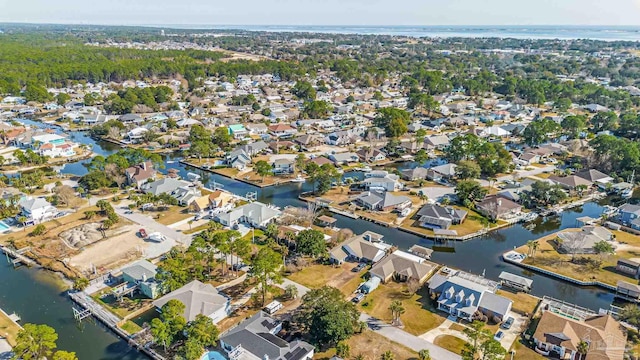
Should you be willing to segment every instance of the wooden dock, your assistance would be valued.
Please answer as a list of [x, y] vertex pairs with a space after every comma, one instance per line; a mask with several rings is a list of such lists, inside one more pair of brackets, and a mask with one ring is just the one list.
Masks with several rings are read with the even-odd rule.
[[33, 260], [24, 255], [23, 254], [31, 249], [29, 247], [17, 250], [13, 250], [5, 246], [0, 245], [0, 251], [5, 254], [8, 262], [12, 263], [13, 266], [16, 267], [22, 264], [26, 265], [30, 267], [35, 266], [39, 265]]

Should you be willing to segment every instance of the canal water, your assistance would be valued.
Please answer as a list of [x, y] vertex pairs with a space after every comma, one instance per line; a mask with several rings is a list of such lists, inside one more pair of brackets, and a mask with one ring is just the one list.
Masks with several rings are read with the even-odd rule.
[[[608, 308], [613, 300], [613, 295], [606, 291], [591, 287], [580, 287], [542, 275], [533, 273], [502, 261], [500, 255], [509, 250], [563, 228], [575, 226], [576, 218], [582, 216], [599, 217], [603, 209], [598, 203], [588, 203], [582, 207], [567, 211], [558, 217], [537, 220], [534, 230], [529, 230], [518, 224], [466, 242], [450, 242], [448, 252], [434, 252], [432, 259], [436, 262], [479, 274], [484, 273], [486, 277], [496, 280], [501, 271], [507, 271], [534, 279], [532, 293], [539, 296], [547, 295], [596, 310], [600, 308]], [[81, 359], [136, 359], [144, 356], [126, 348], [126, 344], [98, 325], [87, 323], [79, 328], [73, 319], [70, 302], [51, 282], [47, 273], [28, 269], [14, 270], [4, 265], [0, 265], [0, 305], [6, 312], [15, 312], [23, 317], [23, 322], [46, 323], [55, 327], [60, 335], [59, 345], [62, 349], [76, 351]], [[298, 197], [301, 192], [312, 190], [312, 185], [304, 183], [294, 183], [261, 189], [254, 186], [180, 164], [180, 157], [174, 155], [165, 157], [165, 171], [175, 167], [183, 178], [190, 172], [200, 175], [203, 183], [210, 187], [217, 186], [239, 195], [255, 192], [259, 201], [282, 207], [289, 206], [306, 206]], [[352, 229], [356, 234], [369, 230], [384, 235], [384, 240], [404, 250], [417, 243], [432, 247], [433, 242], [417, 236], [362, 220], [357, 220], [334, 214], [338, 227]], [[92, 146], [94, 152], [101, 155], [107, 155], [118, 150], [117, 146], [107, 142], [98, 142], [81, 132], [71, 132], [71, 136], [74, 141]], [[61, 172], [71, 174], [82, 175], [86, 173], [83, 161], [65, 165]], [[31, 125], [44, 126], [40, 122], [25, 121]]]

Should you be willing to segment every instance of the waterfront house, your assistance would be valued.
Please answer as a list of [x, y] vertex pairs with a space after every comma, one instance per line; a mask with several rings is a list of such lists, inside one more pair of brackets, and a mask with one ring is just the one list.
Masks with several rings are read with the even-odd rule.
[[435, 150], [433, 149], [443, 150], [450, 145], [450, 142], [448, 137], [444, 135], [434, 135], [426, 137], [425, 136], [424, 143], [424, 148], [428, 150]]
[[356, 152], [356, 153], [362, 162], [370, 162], [368, 163], [378, 162], [386, 160], [386, 156], [382, 151], [378, 149], [373, 148], [371, 149], [362, 149]]
[[226, 352], [227, 358], [232, 359], [263, 360], [309, 360], [313, 358], [315, 349], [312, 345], [304, 341], [299, 340], [287, 341], [277, 336], [282, 329], [282, 322], [273, 318], [264, 311], [259, 312], [222, 335], [219, 340], [221, 348]]
[[563, 188], [569, 190], [575, 190], [579, 186], [590, 187], [594, 184], [592, 182], [584, 178], [575, 175], [571, 175], [562, 177], [553, 175], [548, 178], [552, 182], [559, 185]]
[[141, 127], [137, 127], [127, 132], [127, 137], [129, 141], [133, 143], [137, 143], [141, 142], [144, 138], [145, 132], [146, 134], [149, 130], [145, 128]]
[[355, 153], [351, 152], [345, 152], [343, 153], [337, 153], [329, 155], [329, 159], [336, 165], [339, 165], [351, 163], [356, 163], [360, 161], [360, 160], [359, 156]]
[[631, 204], [625, 204], [619, 207], [619, 213], [618, 218], [622, 223], [624, 225], [636, 230], [640, 230], [640, 206]]
[[584, 226], [579, 232], [571, 231], [561, 232], [558, 234], [559, 244], [559, 252], [578, 254], [591, 254], [595, 253], [594, 247], [597, 242], [604, 241], [611, 241], [613, 237], [612, 233], [607, 229], [601, 226]]
[[610, 315], [597, 315], [589, 316], [583, 319], [567, 316], [551, 311], [544, 311], [537, 325], [533, 338], [535, 346], [535, 351], [545, 356], [563, 359], [578, 360], [583, 359], [578, 352], [579, 343], [584, 342], [588, 343], [588, 352], [585, 359], [620, 360], [624, 358], [626, 343], [626, 332], [619, 322]]
[[438, 166], [432, 167], [428, 169], [427, 179], [431, 180], [436, 181], [450, 180], [456, 176], [455, 169], [458, 165], [451, 163], [447, 163], [449, 164], [445, 164]]
[[575, 175], [588, 181], [592, 183], [595, 183], [601, 186], [607, 186], [605, 185], [615, 180], [606, 174], [594, 169], [587, 169], [589, 170], [584, 170], [576, 173]]
[[191, 183], [181, 180], [170, 178], [164, 178], [155, 181], [146, 183], [141, 186], [141, 190], [145, 193], [150, 193], [157, 196], [163, 193], [171, 194], [176, 190], [181, 187], [190, 186]]
[[449, 229], [449, 227], [453, 225], [462, 224], [466, 218], [468, 212], [464, 210], [455, 208], [451, 206], [443, 206], [436, 204], [426, 204], [416, 214], [420, 226], [429, 229]]
[[499, 284], [483, 277], [459, 271], [451, 273], [451, 270], [449, 275], [437, 274], [432, 277], [428, 282], [429, 293], [437, 297], [437, 308], [452, 316], [472, 322], [477, 317], [477, 313], [481, 313], [486, 316], [501, 321], [505, 318], [511, 310], [512, 305], [512, 301], [504, 297], [495, 294]]
[[127, 184], [139, 188], [157, 175], [153, 165], [151, 161], [147, 161], [130, 167], [125, 170], [125, 174], [127, 178]]
[[244, 151], [248, 156], [252, 157], [261, 153], [269, 147], [268, 144], [263, 141], [257, 141], [255, 142], [239, 146], [235, 149]]
[[502, 220], [510, 220], [520, 215], [522, 210], [522, 206], [515, 202], [505, 198], [493, 195], [485, 197], [486, 198], [476, 204], [476, 210], [483, 215], [495, 220], [501, 219]]
[[140, 293], [149, 298], [154, 299], [160, 295], [160, 284], [155, 279], [157, 272], [157, 267], [148, 261], [143, 259], [135, 262], [122, 269], [122, 277], [125, 282], [133, 286], [138, 286]]
[[399, 177], [394, 174], [387, 174], [381, 177], [373, 176], [368, 177], [362, 182], [365, 188], [369, 190], [383, 190], [388, 192], [392, 192], [397, 191], [403, 188], [403, 184], [399, 181]]
[[616, 271], [624, 273], [632, 276], [635, 278], [640, 278], [640, 263], [629, 259], [619, 258], [616, 265]]
[[640, 285], [627, 282], [626, 281], [618, 280], [616, 286], [615, 297], [623, 300], [636, 303], [640, 303]]
[[392, 246], [382, 242], [382, 236], [368, 231], [360, 235], [354, 236], [346, 240], [329, 251], [330, 262], [341, 264], [345, 261], [357, 261], [371, 263], [376, 263], [382, 259], [391, 247]]
[[284, 158], [275, 159], [272, 165], [273, 170], [272, 170], [274, 175], [279, 175], [292, 174], [294, 171], [294, 165], [295, 161], [291, 159]]
[[49, 219], [53, 218], [59, 211], [45, 199], [40, 197], [36, 198], [30, 197], [21, 199], [18, 203], [20, 210], [20, 215], [24, 216], [27, 219], [26, 224], [32, 224], [38, 222], [42, 222]]
[[241, 149], [237, 149], [229, 153], [226, 160], [227, 164], [231, 167], [240, 170], [246, 169], [244, 168], [251, 163], [251, 158], [245, 151]]
[[233, 203], [234, 199], [233, 195], [227, 192], [219, 190], [214, 190], [211, 194], [200, 197], [191, 202], [190, 207], [192, 211], [197, 212], [201, 212], [210, 209], [218, 209], [223, 208], [228, 205]]
[[429, 170], [423, 167], [415, 167], [417, 168], [410, 169], [406, 169], [401, 171], [401, 175], [403, 179], [410, 181], [422, 180], [426, 179]]
[[173, 291], [154, 301], [153, 304], [160, 312], [163, 305], [172, 300], [177, 300], [185, 305], [183, 316], [188, 322], [195, 320], [197, 315], [204, 315], [212, 319], [214, 323], [218, 323], [229, 315], [231, 311], [231, 299], [217, 290], [212, 284], [205, 284], [197, 280], [193, 281], [176, 290]]
[[355, 202], [367, 210], [382, 211], [390, 211], [394, 210], [401, 211], [411, 206], [412, 204], [411, 199], [406, 196], [400, 195], [401, 196], [394, 195], [386, 191], [378, 191], [374, 190], [361, 193], [355, 200]]
[[385, 283], [392, 279], [396, 281], [403, 282], [412, 280], [417, 282], [422, 285], [430, 275], [437, 269], [438, 265], [423, 258], [400, 250], [396, 250], [374, 265], [369, 272], [370, 276], [380, 278], [381, 282]]
[[223, 226], [232, 227], [241, 223], [245, 223], [255, 228], [265, 228], [269, 223], [274, 222], [277, 217], [281, 215], [281, 211], [276, 208], [267, 205], [259, 202], [253, 202], [237, 207], [229, 212], [218, 215], [217, 219]]

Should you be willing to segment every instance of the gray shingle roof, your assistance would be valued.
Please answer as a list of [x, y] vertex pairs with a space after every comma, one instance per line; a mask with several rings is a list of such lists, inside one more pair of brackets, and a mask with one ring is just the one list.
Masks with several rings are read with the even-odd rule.
[[199, 313], [208, 316], [228, 306], [229, 298], [219, 293], [217, 289], [210, 284], [204, 284], [196, 279], [180, 288], [158, 299], [153, 302], [154, 306], [160, 308], [169, 301], [173, 299], [180, 300], [185, 306], [184, 318], [188, 321], [193, 321]]

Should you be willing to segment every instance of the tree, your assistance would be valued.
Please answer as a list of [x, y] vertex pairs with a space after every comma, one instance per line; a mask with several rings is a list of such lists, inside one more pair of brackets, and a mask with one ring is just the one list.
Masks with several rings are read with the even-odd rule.
[[410, 121], [410, 114], [404, 110], [396, 108], [383, 108], [378, 110], [374, 123], [378, 126], [383, 127], [387, 135], [392, 138], [397, 138], [405, 134], [408, 130], [408, 125]]
[[194, 341], [202, 347], [212, 347], [216, 346], [219, 334], [219, 331], [216, 325], [214, 324], [212, 319], [207, 316], [200, 314], [198, 314], [194, 320], [186, 327], [187, 338]]
[[297, 286], [293, 285], [294, 284], [290, 284], [285, 287], [285, 294], [288, 299], [296, 299], [298, 295], [298, 290]]
[[615, 253], [615, 249], [610, 243], [610, 242], [603, 240], [596, 242], [593, 246], [593, 251], [600, 256], [603, 261], [607, 256], [611, 255]]
[[539, 145], [549, 141], [550, 138], [554, 137], [557, 132], [561, 129], [560, 125], [554, 121], [548, 118], [545, 118], [541, 120], [532, 121], [524, 130], [522, 135], [526, 144], [530, 146]]
[[638, 329], [640, 328], [640, 308], [635, 304], [627, 304], [620, 310], [618, 314], [621, 320], [626, 322]]
[[306, 156], [304, 153], [300, 153], [296, 156], [295, 161], [295, 166], [297, 171], [303, 171], [305, 168], [307, 160]]
[[53, 360], [78, 360], [78, 359], [75, 352], [70, 352], [59, 350], [55, 352], [53, 356]]
[[201, 358], [205, 348], [195, 340], [191, 338], [187, 338], [187, 339], [182, 347], [182, 351], [183, 355], [186, 360], [197, 360]]
[[306, 81], [298, 81], [291, 90], [292, 93], [299, 98], [306, 101], [310, 101], [315, 100], [316, 96], [316, 91], [313, 87], [312, 84]]
[[46, 229], [45, 225], [41, 224], [38, 224], [31, 232], [29, 235], [32, 236], [37, 236], [41, 235], [45, 233]]
[[270, 248], [266, 247], [262, 247], [254, 256], [252, 260], [252, 266], [248, 276], [257, 279], [261, 286], [262, 305], [265, 305], [269, 282], [279, 283], [281, 279], [280, 269], [282, 265], [282, 256]]
[[589, 348], [589, 343], [585, 341], [581, 340], [576, 347], [577, 351], [577, 352], [580, 356], [579, 355], [579, 360], [581, 360], [585, 359], [587, 354], [588, 354]]
[[151, 327], [150, 331], [156, 344], [161, 344], [165, 350], [166, 350], [169, 345], [171, 345], [173, 338], [172, 334], [171, 334], [169, 325], [164, 322], [159, 318], [154, 318], [151, 322]]
[[587, 124], [587, 120], [585, 116], [581, 115], [572, 115], [566, 117], [562, 120], [561, 125], [563, 131], [570, 139], [574, 139], [579, 137], [582, 132], [586, 129]]
[[301, 326], [308, 331], [311, 338], [316, 344], [323, 345], [331, 345], [336, 344], [347, 339], [354, 334], [355, 327], [359, 317], [359, 313], [354, 304], [345, 300], [340, 290], [327, 286], [320, 288], [311, 290], [303, 296], [299, 312], [296, 317], [295, 321]]
[[261, 176], [262, 178], [261, 182], [264, 182], [264, 178], [268, 175], [272, 174], [272, 168], [270, 164], [266, 161], [264, 160], [259, 160], [254, 166], [254, 170], [257, 174]]
[[486, 338], [480, 347], [482, 354], [482, 360], [501, 360], [505, 359], [507, 352], [502, 346], [500, 342], [494, 339], [489, 337], [490, 338]]
[[594, 117], [592, 117], [590, 121], [594, 128], [595, 132], [602, 131], [607, 131], [605, 130], [613, 131], [617, 129], [619, 125], [618, 122], [618, 117], [616, 113], [612, 111], [602, 112], [597, 113]]
[[523, 204], [528, 207], [532, 207], [536, 206], [541, 207], [545, 207], [551, 205], [555, 205], [566, 199], [567, 195], [566, 194], [559, 185], [552, 185], [546, 182], [538, 181], [531, 184], [531, 190], [523, 194], [522, 199]]
[[459, 202], [463, 203], [465, 199], [466, 200], [473, 202], [483, 199], [487, 193], [487, 190], [482, 187], [481, 184], [474, 180], [464, 180], [458, 182], [455, 188], [455, 192], [458, 198]]
[[165, 348], [175, 341], [176, 337], [181, 334], [186, 325], [186, 321], [183, 316], [185, 309], [185, 305], [177, 299], [170, 300], [162, 306], [159, 321], [152, 320], [151, 325], [151, 332], [157, 342], [162, 343]]
[[52, 94], [48, 93], [46, 88], [40, 85], [33, 83], [28, 83], [25, 90], [24, 95], [27, 102], [31, 102], [31, 101], [40, 103], [44, 103], [52, 99]]
[[83, 277], [78, 277], [80, 278], [76, 278], [73, 283], [73, 288], [76, 290], [81, 291], [88, 287], [90, 282], [89, 281], [88, 279]]
[[71, 98], [68, 94], [64, 93], [59, 93], [56, 97], [56, 101], [57, 105], [63, 106], [64, 105], [69, 101], [71, 100]]
[[56, 342], [58, 338], [58, 335], [52, 327], [43, 324], [39, 325], [28, 323], [23, 326], [23, 328], [18, 333], [16, 340], [16, 345], [13, 350], [16, 359], [29, 360], [39, 360], [50, 355], [56, 347]]
[[350, 348], [349, 344], [343, 341], [339, 342], [336, 346], [336, 355], [341, 358], [344, 359], [349, 357], [350, 355]]
[[309, 101], [304, 104], [302, 112], [306, 118], [323, 118], [328, 116], [332, 110], [332, 106], [328, 102], [324, 101], [312, 100], [314, 101]]
[[419, 164], [423, 164], [425, 162], [429, 159], [429, 155], [427, 153], [424, 149], [419, 149], [414, 156], [414, 160]]
[[430, 351], [427, 349], [423, 349], [418, 352], [418, 356], [419, 360], [431, 360]]
[[479, 165], [475, 162], [470, 160], [461, 160], [457, 165], [455, 171], [457, 178], [462, 180], [479, 178], [481, 174], [481, 169]]
[[486, 325], [483, 322], [475, 320], [462, 331], [467, 337], [469, 341], [465, 345], [462, 355], [464, 360], [473, 360], [481, 349], [482, 345], [487, 339], [491, 339], [491, 332], [483, 327]]
[[393, 320], [393, 324], [399, 324], [400, 316], [405, 312], [405, 308], [403, 307], [402, 302], [398, 300], [395, 300], [390, 304], [389, 309], [391, 311]]
[[324, 237], [323, 233], [317, 230], [311, 229], [306, 229], [308, 230], [303, 230], [298, 233], [296, 241], [298, 251], [301, 253], [315, 258], [325, 253], [326, 253], [327, 247]]

